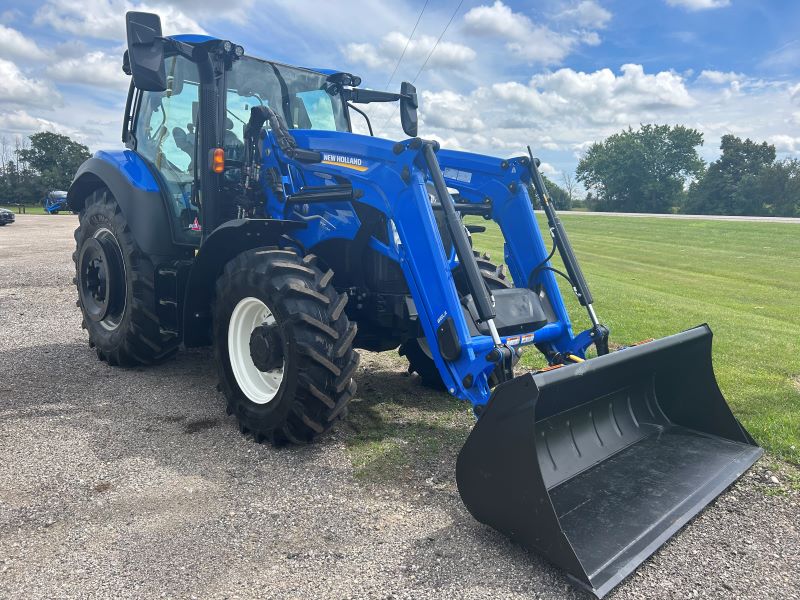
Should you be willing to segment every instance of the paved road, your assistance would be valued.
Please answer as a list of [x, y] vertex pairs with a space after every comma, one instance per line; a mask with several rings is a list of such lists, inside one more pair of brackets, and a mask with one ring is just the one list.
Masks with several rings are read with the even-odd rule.
[[[800, 218], [745, 216], [706, 215], [664, 214], [640, 213], [604, 212], [574, 211], [563, 211], [559, 214], [590, 216], [631, 217], [659, 218], [685, 220], [702, 220], [725, 221], [760, 222], [781, 223], [800, 224]], [[543, 213], [537, 209], [536, 213]]]
[[[413, 458], [414, 468], [398, 477], [392, 470], [375, 481], [356, 475], [348, 447], [355, 430], [344, 424], [317, 446], [276, 450], [241, 437], [216, 391], [212, 357], [208, 351], [183, 352], [170, 363], [150, 369], [114, 369], [97, 361], [88, 347], [75, 304], [71, 264], [73, 217], [22, 216], [14, 226], [0, 228], [0, 598], [501, 598], [534, 599], [581, 598], [560, 573], [473, 520], [459, 500], [453, 477], [454, 453], [450, 446], [433, 447], [425, 460]], [[800, 598], [800, 509], [797, 494], [773, 483], [763, 461], [609, 597], [616, 599], [653, 598]], [[404, 364], [391, 356], [364, 353], [353, 416], [371, 414], [379, 399], [396, 407], [397, 428], [409, 412], [442, 405], [418, 400], [427, 394], [413, 378], [404, 376]], [[458, 443], [469, 431], [465, 413], [448, 435]], [[428, 408], [441, 429], [443, 410]]]

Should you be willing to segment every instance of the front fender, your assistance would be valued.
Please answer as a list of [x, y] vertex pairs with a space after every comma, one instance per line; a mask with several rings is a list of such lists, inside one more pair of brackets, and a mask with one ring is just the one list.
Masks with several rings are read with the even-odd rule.
[[214, 295], [214, 288], [217, 278], [221, 275], [226, 264], [235, 257], [245, 251], [256, 248], [277, 245], [284, 235], [295, 230], [304, 228], [305, 224], [301, 222], [270, 219], [237, 219], [225, 223], [212, 232], [206, 239], [198, 252], [190, 270], [185, 289], [183, 307], [183, 344], [188, 347], [207, 345], [211, 342], [211, 305]]
[[159, 185], [142, 158], [131, 150], [110, 152], [100, 151], [80, 166], [68, 191], [67, 202], [70, 209], [75, 212], [80, 212], [84, 207], [87, 198], [98, 188], [106, 187], [114, 197], [127, 222], [140, 249], [150, 256], [174, 256], [178, 250], [173, 241], [169, 217]]

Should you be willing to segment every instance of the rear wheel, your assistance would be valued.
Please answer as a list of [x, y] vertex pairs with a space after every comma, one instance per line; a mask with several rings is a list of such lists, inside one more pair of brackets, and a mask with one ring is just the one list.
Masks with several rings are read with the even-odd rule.
[[[423, 384], [433, 389], [444, 390], [445, 386], [440, 373], [433, 359], [428, 342], [425, 337], [405, 341], [399, 348], [399, 354], [406, 357], [409, 362], [408, 373], [418, 373]], [[504, 266], [492, 263], [488, 254], [481, 254], [477, 251], [473, 250], [474, 255], [480, 269], [481, 274], [490, 291], [500, 289], [507, 289], [513, 286], [506, 276]], [[454, 271], [454, 278], [459, 295], [463, 296], [469, 293], [467, 282], [462, 269]]]
[[155, 363], [171, 356], [177, 351], [178, 341], [174, 336], [162, 333], [155, 313], [154, 266], [148, 257], [141, 252], [115, 199], [106, 188], [97, 189], [88, 199], [80, 215], [79, 227], [75, 230], [76, 250], [73, 254], [76, 270], [75, 284], [78, 290], [78, 304], [83, 314], [83, 327], [88, 330], [90, 346], [95, 348], [98, 357], [113, 366], [124, 366]]
[[336, 292], [331, 283], [333, 272], [324, 273], [316, 267], [314, 256], [302, 257], [292, 251], [264, 248], [244, 252], [228, 263], [217, 282], [214, 312], [214, 338], [221, 388], [227, 399], [228, 413], [237, 416], [242, 433], [252, 433], [258, 442], [268, 441], [276, 445], [309, 442], [332, 427], [335, 422], [346, 414], [347, 406], [357, 389], [353, 379], [359, 358], [352, 345], [357, 330], [344, 313], [347, 296]]

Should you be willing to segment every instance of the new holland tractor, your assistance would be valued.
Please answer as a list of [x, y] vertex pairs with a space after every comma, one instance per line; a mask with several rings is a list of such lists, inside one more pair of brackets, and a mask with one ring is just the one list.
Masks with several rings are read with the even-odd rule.
[[[715, 381], [711, 365], [711, 331], [704, 325], [669, 337], [609, 352], [608, 332], [594, 312], [592, 296], [531, 154], [507, 159], [446, 150], [417, 136], [417, 93], [407, 82], [395, 93], [360, 88], [360, 78], [346, 72], [295, 67], [246, 56], [240, 45], [201, 35], [163, 36], [158, 16], [133, 11], [127, 15], [128, 44], [122, 67], [132, 78], [121, 131], [125, 149], [98, 152], [81, 166], [69, 191], [69, 207], [80, 214], [74, 255], [79, 302], [90, 344], [108, 365], [154, 364], [172, 356], [181, 347], [214, 346], [221, 390], [242, 432], [275, 445], [310, 442], [343, 418], [356, 389], [357, 348], [380, 352], [398, 349], [424, 381], [472, 404], [477, 421], [458, 457], [456, 478], [461, 497], [471, 514], [564, 569], [577, 584], [602, 597], [755, 462], [762, 452], [732, 414]], [[406, 139], [395, 141], [352, 133], [351, 119], [360, 103], [397, 102]], [[472, 250], [471, 238], [484, 228], [463, 223], [463, 215], [478, 215], [497, 224], [504, 235], [507, 272]], [[591, 327], [575, 335], [555, 277], [565, 276], [587, 314]], [[513, 373], [519, 354], [526, 347], [542, 352], [551, 366], [537, 373]], [[553, 242], [551, 251], [537, 228], [531, 198], [544, 208]], [[550, 266], [557, 250], [567, 272]], [[598, 356], [586, 360], [591, 345]]]

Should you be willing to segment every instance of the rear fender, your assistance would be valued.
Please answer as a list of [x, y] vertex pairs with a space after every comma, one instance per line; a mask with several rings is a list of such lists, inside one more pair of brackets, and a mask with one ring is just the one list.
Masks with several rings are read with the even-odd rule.
[[198, 252], [190, 270], [184, 294], [183, 311], [183, 339], [185, 346], [190, 347], [206, 345], [211, 343], [211, 304], [213, 300], [215, 283], [227, 263], [241, 253], [251, 249], [267, 246], [276, 246], [285, 234], [306, 227], [302, 222], [267, 219], [238, 219], [224, 223], [208, 236]]
[[141, 157], [132, 150], [110, 152], [100, 151], [81, 165], [68, 191], [67, 202], [70, 209], [75, 212], [81, 211], [84, 207], [87, 198], [98, 188], [107, 187], [115, 199], [127, 221], [137, 243], [143, 252], [151, 256], [174, 256], [178, 250], [173, 242], [169, 218], [161, 191], [155, 178]]

